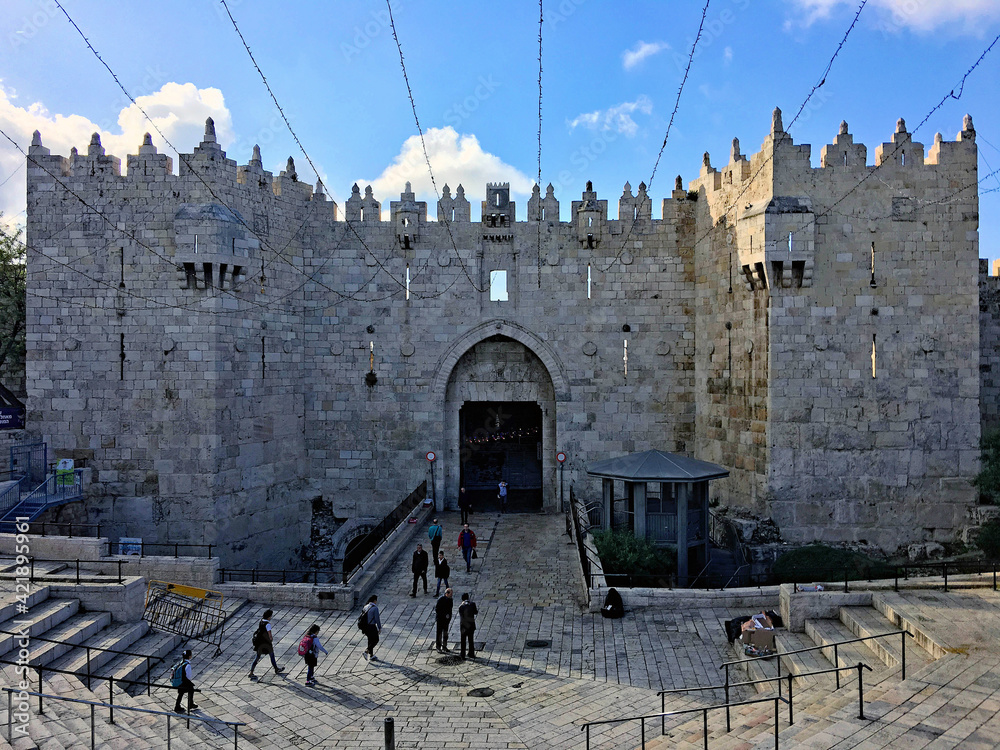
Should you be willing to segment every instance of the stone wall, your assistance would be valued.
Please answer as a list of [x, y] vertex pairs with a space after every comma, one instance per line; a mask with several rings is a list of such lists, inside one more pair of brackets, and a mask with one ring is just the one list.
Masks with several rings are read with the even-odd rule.
[[[867, 150], [842, 129], [814, 169], [809, 146], [793, 144], [777, 114], [760, 152], [746, 158], [735, 141], [728, 164], [717, 171], [708, 157], [688, 192], [678, 183], [655, 218], [645, 184], [623, 189], [615, 219], [589, 183], [561, 222], [557, 196], [536, 189], [520, 222], [507, 185], [488, 184], [480, 221], [473, 222], [464, 189], [443, 188], [435, 222], [407, 185], [384, 219], [378, 199], [355, 186], [343, 209], [299, 180], [292, 159], [277, 177], [263, 170], [258, 150], [244, 167], [225, 157], [209, 121], [204, 140], [177, 168], [147, 140], [122, 168], [94, 139], [85, 155], [53, 156], [37, 136], [30, 150], [28, 176], [29, 290], [28, 337], [30, 431], [48, 441], [55, 457], [77, 457], [96, 471], [84, 515], [120, 531], [142, 527], [144, 539], [217, 544], [225, 565], [292, 566], [309, 537], [312, 499], [322, 497], [339, 517], [379, 517], [429, 476], [425, 453], [434, 450], [438, 505], [454, 507], [460, 479], [459, 409], [466, 401], [528, 401], [540, 405], [544, 508], [558, 507], [556, 451], [567, 452], [565, 482], [584, 503], [598, 498], [602, 487], [584, 473], [592, 460], [655, 447], [726, 465], [732, 475], [712, 486], [715, 499], [774, 515], [787, 539], [872, 542], [884, 547], [949, 536], [974, 498], [969, 481], [977, 469], [979, 428], [977, 215], [975, 135], [970, 120], [956, 142], [937, 141], [926, 157], [902, 126], [876, 153], [881, 180], [865, 180]], [[493, 272], [506, 273], [506, 300], [497, 298]], [[871, 376], [872, 336], [876, 336], [878, 376]]]

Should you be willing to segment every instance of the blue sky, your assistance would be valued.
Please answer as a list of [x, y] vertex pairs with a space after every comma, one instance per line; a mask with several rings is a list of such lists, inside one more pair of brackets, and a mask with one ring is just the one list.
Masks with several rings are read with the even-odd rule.
[[[598, 0], [544, 0], [542, 185], [552, 182], [565, 210], [589, 180], [614, 206], [625, 182], [649, 182], [702, 11], [703, 0], [623, 3]], [[333, 197], [342, 204], [354, 182], [371, 185], [386, 208], [409, 180], [420, 197], [434, 201], [384, 1], [283, 3], [231, 0], [230, 9], [281, 104]], [[510, 181], [523, 220], [527, 194], [538, 170], [538, 3], [419, 3], [397, 0], [391, 5], [438, 186], [464, 184], [476, 218], [486, 181]], [[212, 115], [229, 156], [246, 164], [254, 143], [260, 143], [265, 167], [278, 172], [293, 155], [301, 179], [316, 179], [283, 123], [220, 3], [209, 0], [111, 4], [65, 0], [63, 6], [176, 147], [189, 153], [201, 138], [205, 116]], [[769, 129], [772, 107], [782, 107], [786, 125], [820, 77], [858, 9], [859, 0], [711, 0], [705, 28], [652, 189], [655, 217], [677, 174], [686, 182], [696, 177], [706, 149], [717, 167], [727, 161], [731, 139], [739, 136], [744, 154], [755, 152]], [[796, 141], [813, 144], [813, 163], [846, 119], [856, 141], [868, 144], [870, 161], [877, 145], [891, 137], [897, 118], [904, 117], [911, 131], [952, 88], [1000, 31], [1000, 3], [995, 0], [869, 0], [825, 82], [790, 131]], [[55, 154], [86, 148], [91, 131], [99, 130], [109, 154], [135, 153], [145, 131], [152, 130], [51, 0], [5, 0], [0, 26], [0, 127], [26, 149], [35, 128]], [[997, 87], [1000, 43], [967, 80], [961, 100], [948, 100], [913, 137], [930, 147], [936, 131], [953, 140], [967, 111], [973, 115], [978, 136], [981, 178], [1000, 166], [1000, 99]], [[0, 207], [7, 220], [24, 221], [24, 158], [0, 138]], [[1000, 174], [981, 184], [980, 256], [1000, 259]], [[154, 144], [173, 154], [154, 130]]]

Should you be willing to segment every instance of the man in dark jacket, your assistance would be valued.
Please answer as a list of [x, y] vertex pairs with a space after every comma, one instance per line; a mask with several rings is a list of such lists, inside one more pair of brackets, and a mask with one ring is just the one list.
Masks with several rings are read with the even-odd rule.
[[466, 491], [466, 487], [461, 487], [459, 495], [458, 504], [461, 514], [461, 524], [469, 524], [469, 517], [472, 507], [472, 503], [471, 498]]
[[438, 599], [435, 610], [436, 616], [436, 648], [438, 652], [449, 652], [450, 650], [447, 645], [448, 637], [448, 631], [453, 612], [453, 592], [451, 588], [447, 588], [444, 595]]
[[462, 603], [459, 607], [460, 629], [461, 646], [460, 649], [460, 657], [464, 659], [468, 652], [468, 658], [475, 658], [474, 634], [475, 628], [475, 617], [478, 613], [478, 609], [475, 603], [471, 601], [470, 596], [467, 592], [462, 595]]
[[457, 547], [461, 550], [467, 566], [467, 572], [471, 572], [471, 563], [475, 549], [477, 545], [477, 541], [475, 533], [470, 529], [468, 524], [464, 524], [463, 528], [458, 537]]
[[435, 596], [440, 596], [441, 592], [441, 585], [443, 580], [446, 589], [450, 587], [449, 579], [450, 573], [450, 567], [444, 556], [444, 552], [439, 552], [435, 563], [435, 574], [437, 581], [437, 587]]
[[417, 587], [418, 579], [422, 578], [424, 594], [428, 594], [427, 579], [427, 574], [429, 562], [427, 552], [423, 549], [422, 544], [417, 544], [416, 550], [413, 555], [412, 564], [411, 569], [413, 573], [413, 586], [410, 596], [415, 598]]

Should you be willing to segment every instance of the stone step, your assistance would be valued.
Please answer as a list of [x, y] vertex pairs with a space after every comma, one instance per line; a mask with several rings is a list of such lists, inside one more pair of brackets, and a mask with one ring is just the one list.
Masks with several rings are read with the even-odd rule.
[[113, 649], [119, 651], [128, 650], [149, 631], [148, 623], [141, 620], [136, 623], [127, 623], [104, 629], [79, 643], [75, 649], [49, 663], [50, 667], [71, 671], [81, 675], [86, 674], [88, 670], [88, 658], [87, 647], [89, 647], [89, 674], [107, 677], [110, 673], [103, 667], [120, 655], [101, 649]]
[[[882, 614], [872, 607], [858, 607], [853, 606], [840, 608], [840, 620], [857, 637], [868, 637], [886, 632], [891, 632], [893, 626]], [[865, 645], [887, 666], [894, 667], [901, 665], [902, 661], [903, 636], [896, 635], [866, 641]], [[906, 636], [906, 654], [909, 667], [916, 668], [930, 662], [934, 659], [926, 650], [919, 646], [913, 638]]]
[[914, 636], [914, 641], [936, 659], [941, 658], [949, 653], [948, 645], [937, 641], [921, 624], [918, 611], [911, 611], [899, 595], [886, 593], [873, 595], [873, 607], [886, 618], [895, 629], [905, 629]]
[[[44, 636], [48, 641], [38, 641], [36, 646], [33, 642], [30, 660], [32, 664], [46, 666], [71, 650], [78, 644], [93, 636], [110, 625], [111, 621], [111, 613], [103, 612], [78, 613], [56, 627], [45, 632]], [[48, 679], [47, 673], [44, 679]]]
[[[27, 630], [29, 636], [43, 636], [46, 632], [73, 617], [79, 610], [79, 601], [70, 599], [55, 599], [45, 598], [25, 612], [17, 615], [20, 626], [16, 627], [13, 619], [0, 623], [0, 629], [12, 633]], [[0, 657], [6, 658], [17, 653], [21, 635], [12, 635], [0, 634]], [[42, 643], [37, 641], [28, 647], [30, 648]]]
[[[104, 674], [113, 676], [116, 681], [134, 680], [140, 683], [146, 680], [147, 664], [150, 672], [149, 682], [159, 682], [155, 678], [165, 663], [171, 663], [169, 655], [183, 643], [183, 638], [177, 634], [157, 632], [151, 630], [139, 641], [127, 650], [154, 657], [147, 660], [141, 656], [118, 655], [104, 666]], [[126, 692], [133, 693], [146, 690], [142, 684], [131, 685], [124, 683], [119, 687]]]
[[[58, 561], [51, 561], [45, 562], [35, 561], [30, 567], [31, 576], [34, 578], [45, 576], [54, 575], [67, 569], [67, 563]], [[8, 557], [0, 559], [0, 579], [9, 580], [16, 580], [22, 577], [17, 574], [17, 569], [23, 566], [19, 566], [16, 560]]]
[[46, 585], [40, 587], [32, 585], [29, 593], [22, 602], [17, 599], [18, 594], [16, 590], [4, 592], [0, 601], [0, 629], [12, 630], [7, 621], [20, 618], [23, 613], [22, 607], [31, 608], [49, 598], [50, 590]]
[[[820, 651], [809, 651], [782, 657], [782, 653], [815, 647], [816, 643], [804, 633], [795, 633], [780, 629], [776, 634], [776, 644], [781, 662], [783, 674], [790, 672], [796, 675], [800, 675], [825, 670], [831, 667], [830, 662], [825, 659]], [[795, 681], [795, 687], [808, 685], [833, 679], [833, 675], [818, 675], [799, 679]]]
[[[871, 675], [884, 673], [889, 670], [864, 643], [841, 643], [857, 637], [838, 620], [828, 619], [806, 620], [805, 625], [806, 634], [818, 645], [831, 647], [821, 650], [822, 655], [834, 666], [843, 667], [856, 667], [859, 662], [870, 666], [872, 671], [865, 674], [865, 682], [869, 681]], [[847, 672], [841, 672], [841, 683], [857, 675]], [[835, 654], [834, 644], [843, 644], [837, 646]]]

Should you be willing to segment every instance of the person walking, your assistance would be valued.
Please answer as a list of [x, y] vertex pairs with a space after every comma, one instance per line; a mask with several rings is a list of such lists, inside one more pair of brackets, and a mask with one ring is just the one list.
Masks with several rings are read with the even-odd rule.
[[187, 711], [189, 712], [198, 708], [194, 701], [194, 697], [195, 687], [193, 681], [193, 674], [191, 664], [193, 653], [190, 649], [183, 651], [182, 659], [174, 668], [175, 675], [179, 669], [180, 684], [176, 686], [178, 691], [177, 698], [174, 709], [175, 713], [183, 713], [182, 702], [183, 695], [187, 694]]
[[467, 493], [465, 487], [461, 487], [458, 501], [458, 505], [461, 513], [461, 523], [465, 524], [469, 523], [469, 516], [471, 512], [472, 504], [471, 498]]
[[436, 604], [435, 610], [436, 618], [436, 648], [438, 652], [451, 652], [447, 645], [448, 639], [448, 632], [453, 612], [453, 592], [451, 588], [447, 588], [444, 595], [439, 598]]
[[471, 572], [471, 563], [477, 543], [476, 535], [471, 530], [468, 524], [465, 524], [458, 537], [457, 547], [461, 550], [466, 562], [467, 572]]
[[377, 604], [378, 595], [373, 595], [369, 597], [367, 604], [362, 609], [362, 614], [366, 616], [366, 624], [365, 633], [367, 637], [367, 648], [364, 653], [365, 660], [378, 661], [374, 653], [374, 649], [379, 641], [379, 637], [382, 627], [379, 610]]
[[508, 483], [505, 481], [500, 481], [499, 486], [498, 496], [501, 506], [501, 512], [505, 513], [507, 509], [508, 489]]
[[471, 601], [469, 592], [462, 595], [462, 603], [459, 607], [460, 631], [461, 644], [460, 651], [460, 658], [475, 658], [474, 634], [475, 630], [475, 617], [478, 613], [478, 609], [475, 603]]
[[257, 679], [255, 668], [264, 655], [269, 655], [275, 674], [280, 674], [285, 670], [277, 665], [274, 654], [273, 645], [273, 632], [270, 620], [273, 615], [273, 610], [267, 609], [263, 614], [252, 639], [252, 645], [255, 655], [248, 677], [252, 680]]
[[433, 559], [437, 559], [439, 550], [443, 537], [443, 528], [439, 523], [437, 518], [434, 518], [431, 525], [428, 530], [428, 536], [432, 545], [432, 549]]
[[318, 624], [313, 624], [308, 630], [306, 634], [300, 643], [299, 650], [302, 654], [307, 667], [306, 686], [313, 686], [316, 684], [314, 670], [318, 663], [318, 652], [322, 651], [326, 656], [328, 653], [321, 643], [318, 636], [320, 628]]
[[422, 544], [417, 544], [416, 550], [413, 555], [411, 569], [413, 573], [413, 585], [410, 597], [416, 597], [418, 579], [422, 578], [424, 594], [428, 594], [427, 578], [427, 574], [429, 563], [427, 552], [423, 549]]
[[444, 552], [439, 552], [435, 563], [435, 574], [437, 581], [436, 596], [441, 596], [441, 584], [443, 580], [446, 589], [449, 588], [450, 567], [444, 555]]

